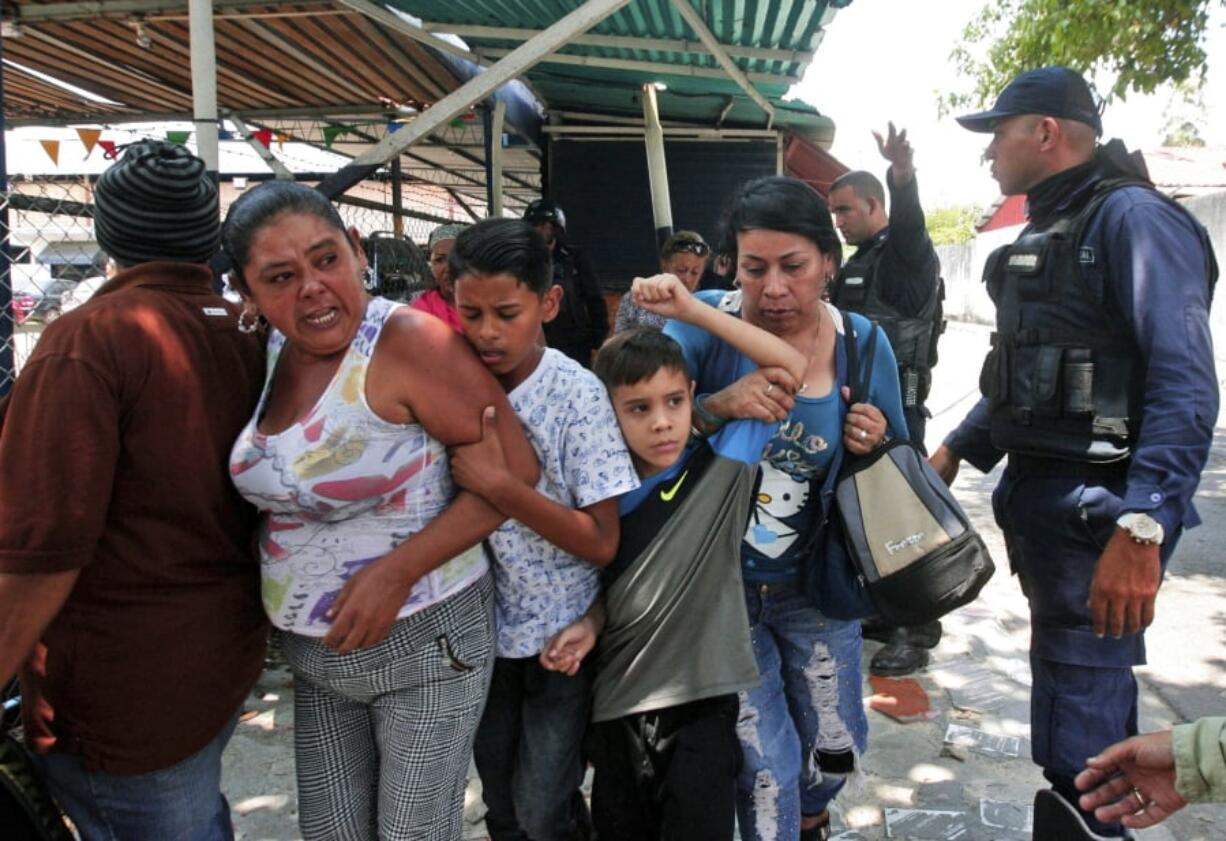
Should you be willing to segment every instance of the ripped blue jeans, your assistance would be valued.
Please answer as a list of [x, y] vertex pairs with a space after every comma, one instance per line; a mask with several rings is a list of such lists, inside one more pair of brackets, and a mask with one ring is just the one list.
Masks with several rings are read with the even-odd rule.
[[861, 664], [862, 639], [859, 622], [830, 619], [822, 615], [796, 584], [745, 585], [752, 643], [761, 677], [760, 686], [741, 693], [737, 730], [743, 751], [743, 763], [738, 782], [737, 809], [741, 838], [747, 841], [793, 841], [799, 836], [801, 816], [821, 813], [856, 769], [866, 746], [868, 725], [863, 706]]

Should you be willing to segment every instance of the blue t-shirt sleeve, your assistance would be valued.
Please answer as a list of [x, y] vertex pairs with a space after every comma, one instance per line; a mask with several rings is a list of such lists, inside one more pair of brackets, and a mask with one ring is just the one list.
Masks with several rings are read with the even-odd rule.
[[[756, 366], [712, 334], [702, 329], [680, 321], [670, 320], [665, 323], [664, 333], [680, 344], [692, 379], [697, 383], [698, 393], [710, 394], [725, 387], [737, 379], [740, 374], [753, 370]], [[697, 299], [709, 305], [718, 307], [728, 293], [724, 290], [706, 290], [694, 294]]]
[[764, 449], [778, 428], [778, 423], [767, 423], [753, 419], [730, 420], [708, 438], [708, 443], [718, 455], [755, 465], [760, 462]]
[[663, 332], [674, 340], [681, 346], [691, 378], [697, 380], [706, 367], [716, 341], [715, 337], [707, 331], [690, 324], [675, 320], [667, 320]]

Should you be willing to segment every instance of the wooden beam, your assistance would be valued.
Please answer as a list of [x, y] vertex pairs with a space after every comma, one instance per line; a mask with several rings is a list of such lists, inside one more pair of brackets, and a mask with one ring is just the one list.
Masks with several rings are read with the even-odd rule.
[[584, 4], [560, 19], [533, 39], [517, 48], [496, 64], [443, 98], [405, 127], [385, 138], [369, 151], [355, 159], [353, 163], [318, 185], [319, 190], [330, 197], [341, 194], [395, 156], [446, 124], [473, 104], [491, 95], [499, 86], [525, 72], [576, 35], [585, 31], [628, 4], [629, 0], [588, 0]]
[[[89, 20], [103, 18], [123, 18], [185, 12], [188, 8], [188, 0], [91, 0], [87, 2], [70, 2], [39, 4], [23, 4], [16, 7], [18, 12], [12, 16], [19, 24], [49, 21]], [[268, 7], [271, 0], [214, 0], [214, 9], [258, 7]], [[331, 5], [318, 0], [303, 0], [302, 5]]]
[[268, 166], [273, 172], [278, 180], [294, 180], [294, 175], [270, 150], [254, 136], [241, 116], [237, 112], [226, 110], [223, 115], [234, 124], [242, 137]]
[[373, 3], [368, 0], [335, 0], [340, 4], [353, 9], [393, 30], [445, 53], [474, 62], [478, 61], [477, 56], [469, 50], [452, 43], [408, 22], [391, 11], [387, 7]]
[[707, 26], [700, 13], [695, 10], [688, 0], [672, 0], [673, 6], [692, 29], [728, 75], [767, 114], [766, 128], [772, 128], [776, 110], [754, 86], [746, 74], [735, 63]]
[[503, 208], [503, 160], [502, 137], [505, 121], [506, 103], [502, 100], [496, 100], [490, 122], [490, 136], [487, 140], [489, 149], [490, 197], [488, 213], [492, 217], [501, 217]]

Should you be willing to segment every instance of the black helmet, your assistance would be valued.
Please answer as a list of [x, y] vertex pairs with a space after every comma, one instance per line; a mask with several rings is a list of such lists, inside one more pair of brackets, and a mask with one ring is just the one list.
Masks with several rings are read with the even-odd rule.
[[566, 225], [566, 218], [562, 208], [550, 199], [541, 198], [532, 201], [527, 206], [524, 213], [523, 219], [531, 225], [537, 225], [547, 222], [551, 223], [564, 232]]

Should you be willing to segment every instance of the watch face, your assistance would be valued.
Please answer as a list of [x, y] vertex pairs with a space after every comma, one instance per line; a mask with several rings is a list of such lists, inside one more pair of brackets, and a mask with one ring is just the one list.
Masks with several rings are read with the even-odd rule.
[[1153, 541], [1158, 539], [1161, 531], [1159, 524], [1150, 518], [1146, 517], [1142, 517], [1136, 519], [1133, 523], [1133, 532], [1140, 539]]
[[1163, 530], [1160, 524], [1150, 516], [1138, 513], [1128, 518], [1126, 522], [1120, 523], [1135, 541], [1149, 543], [1160, 543], [1163, 535]]

